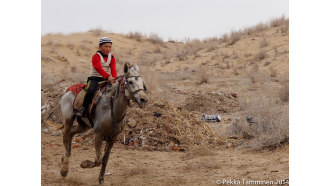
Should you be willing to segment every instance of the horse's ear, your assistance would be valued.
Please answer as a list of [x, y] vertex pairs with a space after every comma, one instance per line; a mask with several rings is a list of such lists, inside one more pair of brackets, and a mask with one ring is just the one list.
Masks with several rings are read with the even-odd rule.
[[131, 64], [126, 62], [124, 66], [124, 73], [127, 73], [129, 68], [130, 68]]
[[144, 91], [147, 91], [147, 88], [144, 82], [143, 85]]
[[134, 66], [135, 71], [139, 72], [139, 67], [136, 63]]

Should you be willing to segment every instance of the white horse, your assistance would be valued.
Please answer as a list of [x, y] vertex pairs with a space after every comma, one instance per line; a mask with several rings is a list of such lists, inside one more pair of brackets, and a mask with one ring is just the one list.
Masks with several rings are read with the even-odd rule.
[[[102, 165], [99, 176], [99, 182], [104, 184], [104, 175], [111, 149], [117, 138], [117, 137], [122, 131], [126, 123], [125, 115], [126, 116], [127, 107], [130, 103], [130, 100], [134, 100], [140, 108], [143, 108], [148, 101], [148, 97], [145, 92], [146, 88], [143, 80], [139, 74], [139, 67], [136, 65], [133, 66], [127, 63], [124, 65], [124, 75], [116, 81], [117, 82], [111, 86], [116, 88], [116, 97], [110, 97], [110, 89], [105, 89], [105, 90], [95, 108], [95, 114], [90, 117], [90, 119], [94, 124], [95, 141], [96, 157], [94, 162], [89, 160], [82, 161], [80, 166], [83, 168], [91, 168]], [[65, 153], [62, 159], [62, 167], [60, 172], [63, 177], [67, 175], [69, 167], [69, 159], [71, 152], [71, 145], [73, 136], [78, 133], [85, 132], [90, 126], [86, 124], [87, 120], [76, 116], [73, 110], [73, 104], [75, 97], [74, 93], [68, 90], [61, 99], [61, 109], [64, 120], [64, 130], [63, 141], [65, 149]], [[105, 147], [103, 158], [101, 160], [101, 153], [102, 141], [107, 141]], [[78, 123], [78, 126], [73, 126], [73, 123], [76, 118]]]

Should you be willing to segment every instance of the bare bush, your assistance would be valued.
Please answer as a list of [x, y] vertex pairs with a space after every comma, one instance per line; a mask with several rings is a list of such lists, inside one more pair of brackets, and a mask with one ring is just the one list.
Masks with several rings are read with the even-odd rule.
[[162, 44], [163, 42], [162, 38], [158, 36], [159, 35], [155, 33], [151, 33], [148, 39], [150, 41], [154, 44]]
[[187, 51], [185, 48], [178, 48], [178, 50], [176, 52], [176, 56], [179, 60], [183, 60], [187, 59], [188, 52]]
[[200, 66], [196, 71], [198, 79], [197, 84], [209, 83], [209, 75], [206, 69], [205, 68], [205, 67]]
[[240, 52], [235, 50], [232, 52], [233, 59], [238, 59], [240, 56]]
[[267, 25], [263, 23], [260, 23], [255, 26], [249, 27], [244, 29], [243, 32], [244, 33], [249, 34], [247, 35], [251, 35], [255, 33], [263, 31], [269, 28], [269, 26], [267, 26]]
[[228, 39], [230, 39], [228, 44], [230, 45], [234, 45], [237, 41], [241, 39], [241, 32], [239, 31], [232, 31], [230, 35], [230, 38]]
[[282, 104], [278, 102], [272, 97], [268, 97], [264, 95], [259, 96], [253, 95], [250, 103], [245, 105], [244, 108], [246, 111], [246, 117], [237, 118], [232, 121], [231, 125], [228, 129], [228, 135], [237, 135], [249, 140], [242, 144], [242, 147], [249, 147], [253, 149], [258, 149], [271, 148], [279, 146], [288, 143], [289, 137], [289, 123], [288, 104]]
[[280, 27], [280, 30], [282, 34], [287, 34], [289, 31], [289, 24], [287, 24], [285, 25]]
[[187, 54], [194, 54], [204, 48], [205, 48], [205, 45], [208, 45], [204, 42], [202, 42], [198, 39], [193, 39], [195, 40], [187, 40], [186, 43], [186, 48], [185, 48], [187, 52]]
[[270, 24], [271, 27], [277, 27], [283, 25], [288, 24], [289, 20], [283, 15], [283, 16], [276, 18], [271, 19]]
[[261, 49], [257, 54], [256, 52], [255, 59], [255, 60], [260, 61], [261, 61], [267, 57], [268, 57], [268, 56], [265, 50]]
[[224, 42], [226, 42], [230, 39], [229, 38], [228, 34], [223, 34], [221, 39], [223, 43]]
[[265, 30], [269, 28], [266, 24], [262, 23], [257, 24], [259, 25], [254, 26], [254, 31], [256, 32], [260, 32]]
[[280, 79], [281, 87], [278, 92], [279, 96], [281, 101], [286, 102], [290, 101], [289, 100], [289, 73], [287, 72], [283, 72], [285, 73], [281, 75], [281, 81]]
[[88, 32], [90, 32], [95, 36], [100, 36], [106, 32], [100, 27], [96, 28], [94, 28], [89, 30]]
[[269, 43], [264, 37], [259, 43], [260, 48], [263, 48], [269, 45]]
[[143, 37], [141, 33], [136, 31], [134, 32], [129, 32], [128, 37], [132, 39], [134, 39], [138, 41], [142, 41], [142, 37]]
[[220, 43], [221, 45], [222, 40], [221, 42], [221, 38], [220, 40], [216, 37], [213, 37], [209, 38], [203, 40], [204, 46], [202, 47], [207, 48], [207, 52], [209, 52], [217, 48]]
[[247, 75], [249, 79], [250, 79], [252, 83], [263, 82], [267, 81], [267, 72], [263, 71], [260, 70], [258, 65], [256, 63], [255, 66], [254, 64], [250, 70]]
[[155, 49], [154, 47], [154, 53], [161, 53], [161, 51], [160, 47], [156, 47]]

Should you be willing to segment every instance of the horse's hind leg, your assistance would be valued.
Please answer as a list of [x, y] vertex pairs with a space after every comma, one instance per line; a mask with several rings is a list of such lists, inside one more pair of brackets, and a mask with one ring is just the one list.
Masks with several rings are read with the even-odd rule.
[[66, 176], [68, 171], [69, 156], [71, 155], [71, 149], [72, 139], [75, 134], [80, 133], [85, 131], [90, 127], [78, 117], [77, 119], [78, 125], [72, 128], [74, 117], [73, 118], [72, 120], [66, 120], [65, 123], [64, 133], [63, 140], [65, 147], [66, 152], [65, 155], [62, 160], [63, 165], [62, 166], [61, 174], [62, 176]]
[[99, 183], [104, 183], [104, 177], [106, 166], [107, 165], [110, 153], [111, 150], [117, 138], [117, 135], [115, 135], [115, 136], [111, 138], [109, 142], [108, 141], [105, 147], [105, 150], [104, 155], [102, 161], [102, 166], [100, 172], [99, 179]]
[[73, 117], [69, 119], [65, 119], [64, 123], [64, 127], [63, 142], [65, 149], [65, 153], [63, 157], [62, 158], [62, 167], [60, 172], [63, 177], [64, 177], [67, 175], [68, 171], [69, 157], [71, 154], [71, 143], [72, 139], [70, 136], [70, 132], [73, 124], [74, 118], [75, 117]]

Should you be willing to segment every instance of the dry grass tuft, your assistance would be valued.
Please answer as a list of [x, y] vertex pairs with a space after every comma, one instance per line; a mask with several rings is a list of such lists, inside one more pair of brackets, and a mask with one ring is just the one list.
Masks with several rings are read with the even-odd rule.
[[264, 95], [256, 96], [251, 97], [251, 103], [245, 104], [244, 108], [246, 111], [246, 117], [237, 118], [232, 121], [231, 125], [228, 130], [229, 135], [236, 135], [240, 136], [245, 139], [249, 139], [241, 145], [241, 147], [247, 147], [258, 150], [277, 147], [283, 144], [287, 144], [289, 139], [289, 123], [288, 104], [283, 104], [273, 97], [268, 97]]
[[137, 167], [136, 167], [132, 169], [131, 168], [128, 175], [130, 176], [141, 175], [147, 174], [146, 173], [148, 172], [147, 169], [143, 168], [139, 166]]
[[184, 170], [187, 171], [193, 171], [195, 172], [197, 170], [206, 169], [210, 170], [211, 169], [219, 169], [221, 168], [221, 164], [219, 163], [215, 157], [213, 157], [206, 159], [202, 159], [196, 162], [192, 162], [183, 167]]
[[190, 148], [189, 149], [189, 150], [187, 154], [186, 153], [186, 157], [194, 157], [209, 156], [215, 155], [215, 153], [209, 148], [208, 148], [201, 146], [194, 146]]

